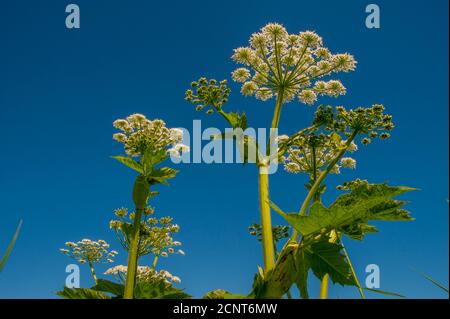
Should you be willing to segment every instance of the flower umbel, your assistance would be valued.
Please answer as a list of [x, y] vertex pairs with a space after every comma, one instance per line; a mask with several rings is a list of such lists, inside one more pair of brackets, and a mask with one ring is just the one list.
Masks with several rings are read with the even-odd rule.
[[[145, 211], [145, 217], [143, 221], [141, 221], [140, 228], [139, 256], [143, 256], [148, 254], [152, 254], [158, 256], [166, 257], [170, 254], [178, 253], [181, 254], [180, 252], [175, 250], [174, 247], [181, 246], [181, 242], [173, 240], [173, 235], [179, 232], [180, 228], [177, 224], [172, 223], [173, 219], [170, 217], [163, 217], [159, 218], [151, 217], [154, 213], [154, 209], [147, 207]], [[110, 220], [110, 228], [114, 230], [123, 247], [127, 250], [129, 249], [130, 235], [134, 213], [129, 214], [127, 208], [120, 208], [115, 210], [115, 214], [118, 218], [118, 220]]]
[[113, 126], [122, 132], [113, 134], [113, 139], [123, 144], [125, 151], [128, 156], [135, 157], [143, 156], [146, 154], [158, 154], [168, 152], [176, 152], [187, 151], [187, 147], [181, 144], [183, 137], [183, 132], [179, 129], [173, 129], [167, 128], [165, 122], [159, 119], [151, 120], [147, 119], [143, 114], [133, 114], [124, 119], [119, 119], [113, 122]]
[[[288, 147], [285, 155], [281, 157], [285, 170], [290, 173], [298, 173], [302, 172], [310, 174], [312, 176], [316, 176], [322, 168], [326, 168], [329, 164], [337, 155], [346, 144], [346, 140], [344, 140], [338, 135], [334, 133], [326, 134], [322, 133], [317, 135], [302, 133], [304, 134], [299, 134], [290, 140], [290, 146]], [[354, 168], [356, 165], [356, 161], [349, 157], [341, 160], [341, 165], [336, 165], [332, 173], [339, 174], [341, 167], [348, 168]], [[349, 148], [349, 151], [357, 151], [357, 145], [352, 142]]]
[[256, 99], [265, 100], [282, 93], [284, 102], [292, 101], [296, 97], [305, 104], [313, 104], [319, 95], [323, 95], [335, 97], [346, 94], [346, 89], [339, 80], [324, 81], [319, 79], [336, 72], [346, 72], [353, 71], [356, 66], [356, 62], [352, 55], [347, 53], [339, 54], [331, 54], [329, 50], [323, 46], [322, 38], [312, 31], [307, 31], [296, 34], [289, 34], [281, 24], [270, 23], [251, 36], [249, 46], [235, 49], [232, 58], [236, 63], [243, 65], [232, 72], [232, 79], [237, 82], [242, 83], [241, 94], [248, 96], [255, 95]]
[[[171, 285], [174, 283], [181, 283], [180, 277], [172, 275], [172, 274], [166, 270], [161, 270], [157, 271], [151, 267], [147, 266], [138, 266], [137, 269], [136, 278], [138, 282], [154, 283], [163, 282], [167, 285]], [[127, 271], [127, 266], [122, 265], [118, 265], [108, 269], [103, 273], [106, 275], [111, 275], [120, 282], [124, 282], [126, 277]]]
[[89, 263], [112, 263], [114, 258], [118, 253], [114, 250], [109, 250], [109, 245], [103, 240], [94, 241], [89, 239], [84, 239], [77, 242], [66, 242], [65, 245], [68, 248], [61, 248], [60, 251], [66, 255], [74, 259], [82, 264]]

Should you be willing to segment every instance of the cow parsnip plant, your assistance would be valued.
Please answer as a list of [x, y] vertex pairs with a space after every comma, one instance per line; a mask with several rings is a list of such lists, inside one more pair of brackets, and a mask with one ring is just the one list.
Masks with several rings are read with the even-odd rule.
[[183, 138], [183, 130], [167, 128], [164, 121], [158, 119], [151, 121], [141, 114], [133, 114], [124, 119], [119, 119], [114, 122], [114, 127], [121, 131], [113, 135], [114, 139], [123, 144], [127, 156], [115, 156], [114, 158], [131, 168], [139, 173], [136, 179], [133, 190], [132, 195], [135, 206], [135, 212], [133, 215], [133, 224], [129, 235], [128, 250], [128, 269], [125, 287], [124, 297], [128, 299], [133, 298], [133, 294], [135, 283], [136, 271], [138, 263], [140, 244], [140, 227], [149, 198], [156, 194], [150, 192], [150, 186], [161, 184], [167, 184], [167, 179], [175, 177], [177, 171], [168, 167], [159, 167], [160, 164], [169, 158], [169, 154], [178, 156], [184, 151], [188, 151], [187, 146], [181, 143]]
[[[340, 174], [341, 169], [356, 169], [356, 161], [346, 153], [358, 151], [357, 142], [366, 145], [377, 139], [388, 139], [393, 128], [392, 116], [385, 114], [383, 105], [376, 104], [370, 107], [360, 107], [350, 110], [343, 107], [319, 106], [310, 126], [305, 128], [290, 136], [279, 136], [277, 155], [287, 172], [308, 174], [307, 194], [297, 213], [286, 213], [269, 200], [269, 182], [268, 169], [270, 157], [270, 146], [264, 155], [258, 152], [261, 148], [249, 135], [243, 137], [244, 151], [254, 145], [258, 151], [256, 161], [259, 171], [259, 194], [261, 225], [253, 225], [250, 230], [253, 235], [260, 236], [263, 248], [264, 269], [259, 269], [254, 281], [253, 290], [246, 298], [281, 298], [286, 294], [290, 297], [290, 288], [295, 284], [303, 298], [308, 298], [307, 281], [309, 270], [322, 281], [321, 297], [326, 298], [329, 277], [334, 283], [357, 286], [364, 297], [363, 291], [342, 242], [342, 235], [361, 240], [366, 234], [376, 232], [376, 228], [367, 223], [371, 220], [412, 220], [408, 212], [402, 209], [405, 201], [393, 200], [395, 196], [411, 191], [409, 187], [393, 187], [383, 184], [370, 184], [362, 179], [344, 183], [338, 188], [347, 192], [340, 196], [327, 208], [321, 201], [321, 195], [326, 191], [325, 180], [330, 173]], [[278, 128], [281, 112], [284, 105], [297, 99], [304, 104], [313, 105], [321, 95], [337, 97], [347, 92], [340, 80], [326, 79], [335, 73], [354, 71], [356, 60], [349, 53], [333, 54], [324, 46], [321, 38], [313, 32], [308, 31], [290, 35], [281, 24], [270, 23], [251, 36], [249, 47], [241, 47], [235, 50], [232, 59], [243, 66], [233, 71], [231, 75], [233, 80], [242, 84], [241, 93], [245, 96], [254, 96], [263, 102], [275, 98], [271, 128]], [[202, 78], [191, 83], [191, 88], [185, 92], [185, 99], [195, 105], [198, 111], [206, 110], [207, 114], [218, 113], [235, 129], [247, 129], [247, 118], [245, 114], [224, 111], [231, 91], [226, 80], [219, 81]], [[276, 244], [284, 234], [282, 226], [271, 226], [271, 208], [285, 218], [294, 231], [279, 254], [275, 254]], [[221, 290], [206, 294], [205, 298], [237, 298], [234, 294]]]
[[[130, 212], [125, 208], [116, 209], [114, 213], [116, 218], [110, 221], [110, 228], [115, 231], [121, 245], [128, 254], [128, 266], [118, 265], [109, 269], [104, 273], [115, 278], [115, 282], [97, 278], [94, 268], [94, 264], [100, 262], [112, 263], [117, 251], [108, 251], [109, 246], [106, 242], [85, 240], [76, 243], [68, 242], [62, 252], [75, 259], [82, 264], [87, 263], [96, 284], [91, 288], [66, 288], [57, 293], [61, 296], [67, 298], [92, 298], [99, 299], [112, 298], [186, 298], [191, 297], [172, 285], [181, 281], [179, 277], [171, 275], [168, 271], [156, 269], [159, 258], [165, 258], [172, 254], [184, 255], [184, 251], [180, 249], [181, 243], [173, 239], [174, 235], [179, 232], [179, 227], [170, 216], [154, 217], [154, 208], [148, 206], [149, 199], [157, 195], [156, 191], [150, 191], [150, 187], [160, 184], [168, 184], [167, 180], [176, 177], [177, 170], [167, 167], [160, 167], [170, 156], [181, 156], [182, 152], [188, 151], [188, 147], [181, 143], [183, 138], [183, 130], [167, 128], [164, 121], [158, 119], [150, 120], [141, 114], [133, 114], [124, 119], [118, 119], [112, 125], [121, 132], [113, 134], [113, 139], [123, 144], [126, 155], [113, 156], [117, 160], [138, 173], [136, 177], [132, 192], [132, 197], [135, 207], [134, 211]], [[151, 266], [138, 266], [139, 258], [148, 255], [153, 256]]]
[[[159, 218], [147, 216], [154, 214], [154, 210], [147, 206], [144, 213], [148, 220], [141, 221], [138, 257], [150, 255], [154, 258], [149, 260], [149, 266], [137, 266], [134, 272], [134, 285], [133, 298], [143, 299], [160, 298], [187, 298], [191, 297], [173, 285], [181, 283], [180, 278], [163, 269], [156, 269], [159, 256], [165, 258], [172, 254], [184, 255], [184, 251], [177, 248], [181, 246], [180, 241], [175, 241], [172, 236], [179, 232], [179, 226], [172, 223], [172, 218], [167, 216]], [[67, 242], [61, 252], [73, 258], [79, 263], [88, 265], [95, 283], [91, 288], [66, 288], [56, 293], [62, 297], [72, 299], [97, 299], [124, 298], [126, 283], [129, 275], [128, 266], [122, 265], [113, 266], [105, 271], [104, 275], [112, 280], [97, 277], [94, 267], [99, 263], [113, 263], [118, 252], [114, 250], [109, 250], [109, 245], [103, 240], [94, 241], [86, 239], [76, 242]], [[110, 228], [114, 230], [124, 250], [129, 253], [129, 245], [131, 241], [133, 232], [134, 212], [128, 213], [127, 208], [118, 208], [114, 212], [116, 219], [110, 220]]]
[[[350, 54], [331, 54], [329, 50], [323, 46], [322, 40], [316, 33], [308, 31], [297, 34], [289, 34], [284, 27], [278, 24], [271, 23], [262, 28], [260, 32], [252, 35], [250, 39], [250, 46], [235, 49], [232, 58], [236, 63], [243, 65], [231, 73], [234, 81], [242, 83], [241, 92], [244, 96], [254, 96], [260, 100], [265, 101], [275, 98], [274, 110], [270, 128], [278, 128], [282, 107], [296, 98], [301, 102], [307, 104], [313, 104], [320, 95], [332, 96], [336, 97], [346, 93], [346, 89], [340, 81], [334, 79], [326, 81], [322, 79], [335, 73], [353, 71], [357, 63]], [[226, 81], [221, 81], [219, 87], [214, 79], [208, 82], [204, 77], [192, 84], [193, 89], [186, 92], [186, 99], [196, 105], [197, 110], [207, 109], [208, 114], [216, 111], [223, 116], [235, 128], [247, 129], [247, 122], [245, 114], [227, 113], [221, 108], [228, 100], [230, 89], [226, 87]], [[264, 268], [267, 273], [273, 268], [275, 257], [274, 253], [269, 202], [269, 181], [267, 172], [269, 163], [260, 157], [257, 162], [259, 173], [260, 207], [262, 231], [262, 239], [264, 258]]]

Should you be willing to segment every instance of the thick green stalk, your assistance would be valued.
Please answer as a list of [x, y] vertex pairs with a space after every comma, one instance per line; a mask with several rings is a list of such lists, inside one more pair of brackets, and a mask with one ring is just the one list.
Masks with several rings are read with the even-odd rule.
[[96, 285], [98, 281], [93, 265], [92, 262], [89, 261], [88, 263], [90, 270], [91, 273], [95, 283]]
[[320, 299], [327, 299], [328, 297], [328, 289], [329, 275], [327, 274], [325, 274], [321, 281], [320, 290]]
[[266, 166], [261, 166], [259, 172], [259, 186], [260, 208], [261, 219], [262, 237], [264, 268], [265, 274], [274, 267], [275, 263], [275, 258], [273, 242], [273, 237], [271, 219], [271, 215], [269, 203], [269, 181]]
[[[263, 160], [258, 159], [259, 175], [258, 174], [259, 182], [259, 197], [261, 221], [264, 266], [264, 270], [266, 273], [274, 267], [276, 258], [273, 237], [271, 218], [269, 194], [269, 189], [268, 166], [271, 164]], [[271, 128], [278, 128], [279, 121], [283, 102], [284, 88], [279, 88], [273, 116], [271, 124]], [[271, 152], [270, 150], [272, 138], [272, 131], [270, 131], [270, 139], [267, 145], [266, 154], [269, 157]], [[220, 114], [227, 120], [229, 120], [227, 114], [220, 109], [215, 107], [219, 114]]]
[[148, 181], [144, 175], [138, 175], [134, 184], [132, 195], [135, 206], [135, 211], [132, 234], [129, 246], [128, 264], [124, 295], [124, 299], [133, 299], [139, 254], [140, 234], [140, 227], [141, 219], [148, 201], [148, 198], [150, 193]]
[[132, 237], [129, 246], [128, 264], [127, 271], [125, 287], [124, 295], [124, 299], [133, 299], [134, 293], [135, 280], [137, 271], [138, 260], [139, 256], [138, 255], [140, 235], [140, 222], [143, 211], [143, 209], [136, 209], [134, 220]]
[[[268, 167], [271, 163], [260, 163], [259, 168], [259, 191], [260, 213], [261, 217], [262, 239], [263, 250], [264, 268], [265, 274], [275, 266], [275, 255], [274, 250], [271, 217], [269, 193], [269, 188]], [[271, 125], [271, 128], [277, 128], [279, 122], [281, 110], [283, 102], [283, 89], [279, 89], [273, 117]], [[269, 140], [267, 148], [266, 154], [270, 156], [270, 150], [271, 140]], [[270, 139], [273, 138], [271, 131], [270, 133]]]

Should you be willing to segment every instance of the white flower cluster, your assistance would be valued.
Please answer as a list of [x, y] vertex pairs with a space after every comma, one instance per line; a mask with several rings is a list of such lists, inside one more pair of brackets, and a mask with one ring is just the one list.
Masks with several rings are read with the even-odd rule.
[[324, 81], [315, 81], [334, 72], [344, 72], [353, 71], [356, 66], [356, 62], [352, 55], [347, 53], [339, 54], [331, 54], [329, 50], [322, 45], [322, 38], [312, 31], [301, 32], [297, 34], [289, 34], [281, 24], [271, 23], [262, 28], [260, 32], [252, 35], [250, 39], [250, 46], [235, 49], [232, 58], [235, 62], [245, 65], [232, 72], [232, 80], [242, 83], [241, 93], [246, 96], [254, 96], [258, 99], [265, 101], [282, 92], [283, 102], [290, 102], [297, 96], [302, 103], [313, 104], [319, 95], [333, 96], [334, 97], [345, 94], [346, 90], [340, 81], [336, 80]]
[[124, 144], [126, 154], [132, 157], [141, 156], [148, 152], [153, 153], [158, 153], [166, 151], [175, 156], [179, 156], [181, 152], [189, 152], [189, 147], [181, 143], [183, 139], [183, 132], [181, 129], [173, 128], [167, 128], [165, 122], [159, 119], [151, 120], [147, 119], [143, 114], [133, 114], [124, 119], [119, 119], [113, 122], [113, 126], [121, 131], [121, 132], [113, 134], [113, 139]]
[[[171, 254], [185, 255], [184, 251], [176, 248], [182, 245], [181, 242], [173, 240], [173, 235], [179, 232], [180, 228], [178, 224], [172, 224], [173, 218], [168, 216], [167, 216], [159, 218], [150, 217], [141, 222], [139, 253], [140, 256], [146, 255], [150, 253], [162, 257], [167, 257]], [[110, 220], [110, 228], [114, 230], [124, 249], [129, 250], [129, 237], [126, 230], [130, 229], [134, 214], [133, 213], [129, 214], [126, 208], [115, 209], [115, 214], [120, 220]], [[153, 214], [153, 210], [148, 213]]]
[[[299, 173], [303, 172], [313, 174], [315, 168], [317, 174], [321, 168], [326, 168], [329, 164], [346, 144], [345, 140], [338, 141], [330, 136], [323, 136], [320, 142], [313, 149], [306, 136], [300, 136], [296, 138], [294, 145], [290, 146], [287, 151], [287, 155], [282, 157], [281, 159], [284, 163], [285, 170], [290, 173]], [[352, 169], [356, 168], [356, 160], [350, 157], [345, 157], [340, 160], [340, 163], [335, 165], [331, 173], [339, 174], [341, 168], [347, 168]], [[358, 150], [357, 146], [353, 141], [347, 149], [350, 152], [354, 152]]]
[[73, 258], [82, 264], [89, 263], [89, 264], [96, 263], [112, 263], [114, 258], [118, 253], [117, 251], [113, 250], [109, 251], [109, 244], [103, 240], [93, 241], [89, 239], [84, 239], [77, 242], [66, 242], [65, 245], [68, 248], [61, 248], [60, 251], [68, 256]]
[[[169, 271], [163, 270], [157, 271], [150, 267], [146, 266], [138, 266], [136, 275], [138, 280], [146, 282], [156, 282], [163, 281], [168, 284], [176, 283], [180, 283], [181, 279], [177, 276], [172, 275]], [[106, 270], [104, 274], [107, 275], [111, 275], [122, 281], [125, 280], [127, 272], [127, 266], [122, 265], [118, 265], [113, 267]]]

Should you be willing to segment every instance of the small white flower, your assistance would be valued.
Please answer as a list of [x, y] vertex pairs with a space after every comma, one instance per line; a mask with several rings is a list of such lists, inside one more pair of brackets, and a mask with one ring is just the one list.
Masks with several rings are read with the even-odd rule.
[[232, 79], [236, 82], [244, 83], [245, 82], [250, 78], [250, 71], [246, 68], [239, 68], [232, 72]]
[[255, 97], [258, 99], [262, 101], [265, 101], [271, 99], [273, 96], [273, 94], [271, 90], [265, 89], [260, 89], [256, 91]]
[[306, 104], [310, 104], [308, 105], [314, 104], [317, 100], [317, 95], [311, 90], [302, 90], [299, 96], [300, 101]]
[[340, 174], [340, 168], [342, 168], [338, 165], [335, 165], [330, 172], [334, 174]]
[[176, 252], [179, 254], [183, 256], [185, 255], [185, 252], [182, 250], [180, 249]]
[[254, 94], [258, 88], [258, 87], [255, 82], [249, 81], [244, 83], [241, 89], [241, 93], [245, 96], [250, 96]]
[[121, 143], [122, 143], [126, 142], [127, 138], [127, 136], [123, 133], [116, 133], [114, 134], [113, 135], [113, 139]]
[[342, 167], [346, 168], [355, 169], [356, 167], [356, 160], [353, 160], [355, 159], [348, 157], [344, 157], [346, 158], [342, 158], [340, 162], [342, 166]]
[[284, 165], [285, 170], [290, 173], [296, 173], [300, 172], [301, 168], [300, 167], [297, 163], [293, 162], [289, 162]]
[[181, 142], [183, 139], [183, 130], [176, 128], [172, 128], [171, 131], [171, 138], [176, 142]]
[[289, 136], [287, 135], [279, 135], [278, 137], [277, 135], [276, 142], [279, 143], [283, 143], [289, 140]]
[[172, 282], [177, 283], [181, 283], [181, 279], [177, 276], [174, 276], [170, 279], [172, 279]]
[[[358, 150], [358, 147], [356, 143], [352, 141], [347, 150], [350, 152], [354, 152]], [[345, 140], [344, 144], [346, 142]]]

